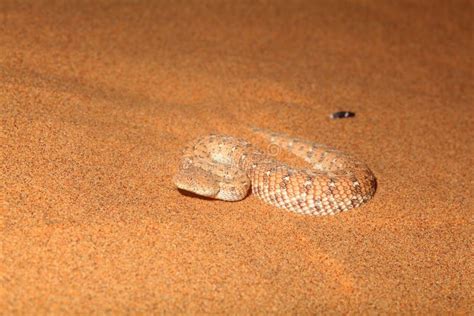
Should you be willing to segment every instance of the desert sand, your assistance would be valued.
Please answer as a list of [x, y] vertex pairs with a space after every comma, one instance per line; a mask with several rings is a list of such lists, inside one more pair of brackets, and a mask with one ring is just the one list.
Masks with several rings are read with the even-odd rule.
[[[0, 1], [1, 235], [1, 310], [6, 314], [115, 314], [134, 313], [225, 314], [404, 313], [473, 314], [473, 306], [473, 116], [473, 1], [53, 1]], [[361, 208], [329, 217], [301, 216], [265, 204], [252, 195], [237, 203], [202, 199], [179, 192], [172, 182], [183, 146], [195, 137], [213, 132], [228, 134], [259, 143], [249, 126], [264, 128], [326, 144], [348, 152], [367, 162], [379, 181], [375, 198]], [[330, 120], [328, 115], [339, 110], [355, 111], [355, 118]]]

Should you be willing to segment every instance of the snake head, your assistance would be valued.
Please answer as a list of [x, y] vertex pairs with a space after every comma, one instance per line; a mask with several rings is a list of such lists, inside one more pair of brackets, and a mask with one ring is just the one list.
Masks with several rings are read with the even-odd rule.
[[173, 180], [175, 184], [179, 189], [194, 193], [198, 195], [206, 197], [215, 198], [219, 192], [220, 188], [214, 177], [208, 172], [200, 168], [194, 166], [190, 166], [187, 168], [181, 168], [175, 176]]

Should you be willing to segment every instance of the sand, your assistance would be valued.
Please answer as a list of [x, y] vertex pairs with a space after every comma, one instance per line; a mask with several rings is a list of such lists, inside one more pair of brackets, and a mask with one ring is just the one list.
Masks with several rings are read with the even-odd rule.
[[[1, 224], [1, 310], [6, 314], [83, 314], [102, 313], [239, 314], [274, 313], [282, 314], [349, 313], [473, 314], [473, 305], [473, 116], [473, 1], [203, 1], [4, 1], [0, 2]], [[258, 126], [331, 145], [354, 154], [369, 165], [379, 181], [375, 198], [364, 207], [332, 217], [305, 217], [274, 208], [252, 196], [235, 203], [201, 199], [179, 193], [171, 182], [183, 146], [197, 136], [217, 131], [259, 142], [248, 126]], [[339, 110], [355, 111], [354, 119], [329, 120], [329, 114]]]

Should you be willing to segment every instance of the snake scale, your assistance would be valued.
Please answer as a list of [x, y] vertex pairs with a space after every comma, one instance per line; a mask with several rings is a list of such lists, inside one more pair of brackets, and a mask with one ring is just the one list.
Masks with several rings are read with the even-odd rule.
[[230, 136], [212, 134], [198, 138], [185, 147], [177, 173], [174, 178], [174, 183], [179, 189], [191, 192], [201, 196], [228, 201], [236, 201], [244, 199], [248, 194], [250, 188], [254, 194], [268, 204], [297, 213], [315, 215], [331, 215], [357, 207], [371, 199], [376, 189], [376, 179], [366, 164], [345, 153], [327, 146], [282, 134], [269, 132], [265, 130], [255, 129], [254, 131], [262, 135], [273, 144], [305, 160], [312, 167], [304, 168], [296, 168], [279, 161], [272, 155], [260, 150], [246, 140]]

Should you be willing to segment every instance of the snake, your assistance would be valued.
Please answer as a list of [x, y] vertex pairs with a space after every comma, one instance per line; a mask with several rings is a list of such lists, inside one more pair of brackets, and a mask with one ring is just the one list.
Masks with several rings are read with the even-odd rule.
[[199, 196], [226, 201], [239, 201], [247, 197], [250, 191], [266, 203], [285, 210], [300, 214], [320, 216], [325, 215], [334, 215], [360, 206], [368, 201], [374, 196], [376, 189], [376, 178], [368, 166], [351, 155], [328, 146], [283, 134], [255, 128], [254, 132], [262, 136], [272, 145], [283, 149], [305, 161], [306, 167], [294, 167], [277, 159], [275, 154], [263, 151], [244, 139], [223, 134], [210, 134], [196, 138], [184, 147], [177, 171], [173, 178], [175, 186], [180, 190], [190, 192]]

